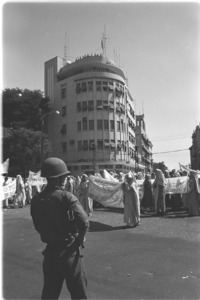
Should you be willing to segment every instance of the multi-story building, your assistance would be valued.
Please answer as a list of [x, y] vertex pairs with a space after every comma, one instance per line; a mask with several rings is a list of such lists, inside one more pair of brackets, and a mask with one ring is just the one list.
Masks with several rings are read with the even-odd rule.
[[[123, 70], [105, 56], [97, 54], [98, 55], [87, 55], [78, 59], [74, 62], [67, 62], [62, 58], [57, 57], [45, 62], [45, 96], [49, 97], [51, 105], [51, 112], [48, 117], [48, 138], [51, 144], [51, 150], [47, 156], [56, 156], [62, 158], [67, 164], [73, 174], [77, 174], [99, 172], [104, 169], [109, 171], [124, 172], [131, 170], [135, 171], [135, 113], [134, 102], [127, 86], [127, 81], [125, 76]], [[60, 117], [52, 112], [56, 111], [60, 111]], [[139, 163], [137, 168], [144, 168]]]
[[[144, 114], [140, 115], [137, 115], [136, 118], [136, 153], [135, 151], [136, 157], [136, 163], [142, 164], [144, 166], [145, 172], [152, 172], [152, 148], [153, 146], [146, 133], [146, 130], [144, 118]], [[137, 170], [137, 165], [136, 168]]]
[[189, 148], [190, 150], [191, 168], [195, 170], [200, 170], [200, 125], [197, 125], [195, 130], [194, 131], [192, 135], [192, 146]]

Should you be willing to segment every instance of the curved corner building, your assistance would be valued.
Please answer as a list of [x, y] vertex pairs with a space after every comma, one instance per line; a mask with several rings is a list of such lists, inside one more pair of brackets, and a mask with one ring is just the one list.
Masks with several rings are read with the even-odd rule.
[[[109, 59], [101, 55], [88, 55], [78, 59], [74, 63], [66, 62], [65, 64], [64, 59], [57, 57], [45, 62], [45, 96], [50, 98], [51, 102], [51, 112], [48, 117], [48, 137], [50, 146], [46, 155], [62, 158], [74, 175], [97, 173], [104, 169], [108, 171], [126, 172], [130, 170], [135, 170], [135, 122], [134, 103], [126, 84], [126, 78], [122, 70], [118, 67]], [[53, 113], [60, 110], [60, 115]]]

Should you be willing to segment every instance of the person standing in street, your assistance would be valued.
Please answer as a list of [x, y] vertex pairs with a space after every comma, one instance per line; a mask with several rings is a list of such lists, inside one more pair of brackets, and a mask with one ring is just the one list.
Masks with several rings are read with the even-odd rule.
[[164, 188], [166, 184], [166, 180], [162, 170], [158, 169], [156, 169], [155, 173], [156, 177], [153, 184], [154, 194], [154, 196], [155, 212], [157, 215], [164, 216], [166, 212], [165, 196], [164, 189]]
[[189, 173], [189, 188], [188, 197], [189, 211], [189, 215], [192, 216], [199, 216], [200, 214], [200, 185], [197, 171], [193, 170], [192, 169]]
[[154, 205], [153, 200], [153, 195], [151, 179], [151, 176], [148, 172], [145, 176], [145, 179], [143, 184], [144, 192], [143, 198], [142, 201], [142, 205], [147, 212], [151, 211], [150, 210], [153, 206]]
[[26, 198], [25, 185], [21, 175], [18, 174], [16, 177], [16, 191], [14, 203], [14, 207], [15, 207], [19, 206], [18, 207], [22, 208], [24, 207], [26, 202]]
[[47, 178], [47, 185], [43, 191], [35, 196], [31, 201], [31, 209], [30, 211], [35, 229], [39, 232], [41, 241], [47, 244], [43, 253], [44, 257], [43, 264], [43, 269], [44, 281], [41, 299], [58, 299], [65, 279], [66, 284], [72, 299], [87, 299], [86, 289], [87, 285], [87, 278], [84, 270], [83, 251], [85, 236], [88, 226], [88, 217], [78, 200], [73, 194], [65, 190], [65, 184], [66, 176], [70, 173], [64, 161], [56, 157], [52, 157], [46, 159], [43, 163], [41, 169], [41, 176]]
[[88, 196], [89, 183], [88, 176], [85, 174], [83, 174], [81, 180], [78, 190], [78, 194], [79, 200], [81, 204], [88, 216], [92, 216], [91, 215], [93, 211], [93, 199], [92, 199], [89, 197]]
[[134, 176], [129, 173], [125, 175], [124, 182], [122, 185], [124, 204], [124, 223], [126, 223], [128, 228], [129, 227], [135, 227], [139, 225], [140, 225], [140, 214], [139, 197], [137, 189], [134, 183]]

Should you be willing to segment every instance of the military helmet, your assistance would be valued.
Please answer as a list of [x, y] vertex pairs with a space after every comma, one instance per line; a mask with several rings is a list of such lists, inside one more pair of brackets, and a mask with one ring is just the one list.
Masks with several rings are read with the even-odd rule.
[[70, 171], [68, 170], [66, 165], [64, 161], [58, 158], [54, 157], [49, 157], [51, 158], [47, 158], [42, 164], [41, 171], [41, 176], [44, 177], [49, 178], [53, 178], [61, 176], [66, 174], [70, 174]]

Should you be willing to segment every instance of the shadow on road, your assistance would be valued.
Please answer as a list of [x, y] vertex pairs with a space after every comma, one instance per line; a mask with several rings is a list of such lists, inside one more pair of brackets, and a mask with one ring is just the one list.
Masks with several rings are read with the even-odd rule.
[[112, 213], [119, 213], [123, 214], [124, 210], [124, 208], [120, 208], [116, 207], [118, 208], [114, 207], [104, 207], [102, 208], [95, 208], [94, 211], [100, 211]]
[[124, 229], [127, 227], [123, 226], [115, 226], [115, 227], [105, 224], [93, 221], [90, 221], [90, 225], [89, 230], [91, 232], [96, 232], [111, 231]]
[[155, 212], [147, 212], [141, 213], [141, 218], [148, 218], [155, 217], [164, 218], [162, 217], [167, 218], [185, 218], [189, 217], [188, 213], [185, 209], [181, 208], [177, 208], [171, 209], [173, 208], [167, 208], [165, 216], [160, 216], [155, 214]]

